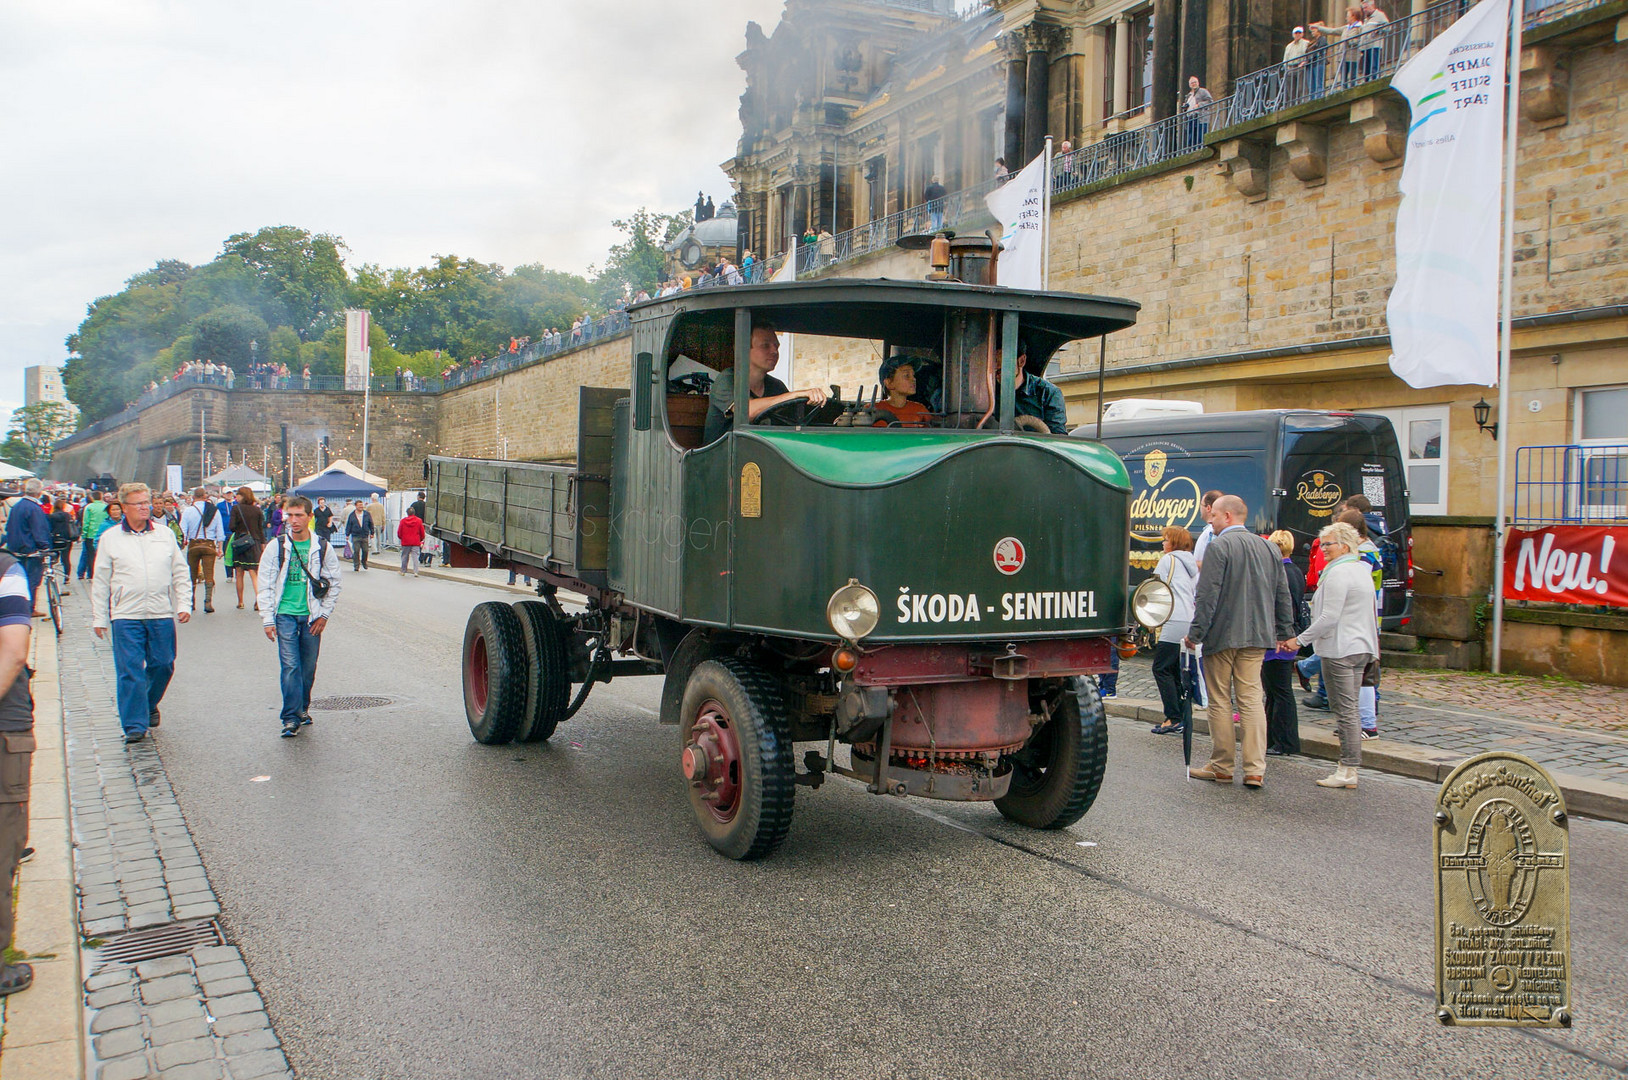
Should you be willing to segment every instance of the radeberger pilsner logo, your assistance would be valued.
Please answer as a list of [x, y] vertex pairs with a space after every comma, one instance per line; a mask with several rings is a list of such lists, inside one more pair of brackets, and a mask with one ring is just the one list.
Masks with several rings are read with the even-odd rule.
[[1313, 470], [1302, 475], [1297, 485], [1296, 498], [1307, 506], [1309, 514], [1314, 517], [1331, 517], [1334, 509], [1343, 499], [1343, 492], [1325, 470]]

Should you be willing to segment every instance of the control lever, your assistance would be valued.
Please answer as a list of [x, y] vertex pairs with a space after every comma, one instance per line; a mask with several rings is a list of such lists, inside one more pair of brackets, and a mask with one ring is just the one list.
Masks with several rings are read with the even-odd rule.
[[861, 388], [858, 398], [858, 407], [850, 422], [850, 426], [857, 427], [872, 427], [876, 417], [874, 407], [875, 401], [879, 400], [881, 389], [877, 387], [871, 406], [867, 406], [865, 400], [865, 389]]
[[[835, 418], [831, 424], [835, 427], [847, 427], [852, 426], [855, 412], [858, 405], [857, 401], [847, 403], [842, 414]], [[840, 388], [836, 388], [838, 392], [838, 396], [840, 400]]]

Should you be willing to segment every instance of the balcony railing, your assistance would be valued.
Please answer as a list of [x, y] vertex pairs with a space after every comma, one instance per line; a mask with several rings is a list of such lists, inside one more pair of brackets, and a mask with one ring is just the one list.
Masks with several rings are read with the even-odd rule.
[[[1298, 59], [1256, 71], [1235, 81], [1232, 93], [1204, 107], [1105, 138], [1054, 158], [1053, 193], [1072, 191], [1202, 150], [1211, 132], [1257, 120], [1392, 76], [1402, 65], [1473, 6], [1472, 0], [1446, 0], [1408, 17], [1324, 45]], [[900, 236], [946, 228], [963, 228], [989, 216], [983, 197], [997, 185], [993, 180], [952, 193], [942, 200], [942, 219], [933, 215], [932, 204], [924, 203], [859, 226], [823, 241], [814, 254], [800, 257], [799, 272], [859, 258], [892, 246]], [[1525, 0], [1525, 24], [1530, 27], [1554, 21], [1609, 0]]]

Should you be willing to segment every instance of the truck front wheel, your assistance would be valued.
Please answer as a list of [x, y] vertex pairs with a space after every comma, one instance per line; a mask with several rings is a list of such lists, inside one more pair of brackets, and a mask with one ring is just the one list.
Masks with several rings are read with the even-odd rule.
[[793, 807], [794, 775], [791, 740], [784, 726], [784, 710], [779, 688], [767, 675], [749, 663], [736, 658], [718, 658], [697, 665], [687, 683], [680, 712], [681, 766], [698, 826], [710, 844], [723, 855], [740, 860], [760, 859], [773, 851], [788, 834]]
[[495, 745], [510, 743], [526, 715], [526, 653], [520, 619], [508, 604], [491, 600], [478, 605], [470, 612], [463, 643], [463, 686], [467, 720], [474, 738], [482, 744]]
[[1092, 679], [1075, 677], [1064, 680], [1052, 699], [1051, 719], [1038, 729], [1026, 745], [1006, 759], [1013, 766], [1013, 780], [1007, 794], [994, 802], [1001, 813], [1014, 822], [1038, 829], [1062, 829], [1081, 819], [1095, 801], [1105, 771], [1108, 741], [1104, 710]]

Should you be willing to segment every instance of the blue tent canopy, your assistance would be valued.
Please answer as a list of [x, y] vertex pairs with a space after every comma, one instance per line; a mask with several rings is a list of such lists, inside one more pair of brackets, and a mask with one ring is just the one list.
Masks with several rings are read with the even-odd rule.
[[288, 493], [304, 496], [313, 500], [319, 497], [331, 499], [356, 498], [384, 494], [384, 488], [368, 483], [342, 470], [331, 470], [293, 489]]

